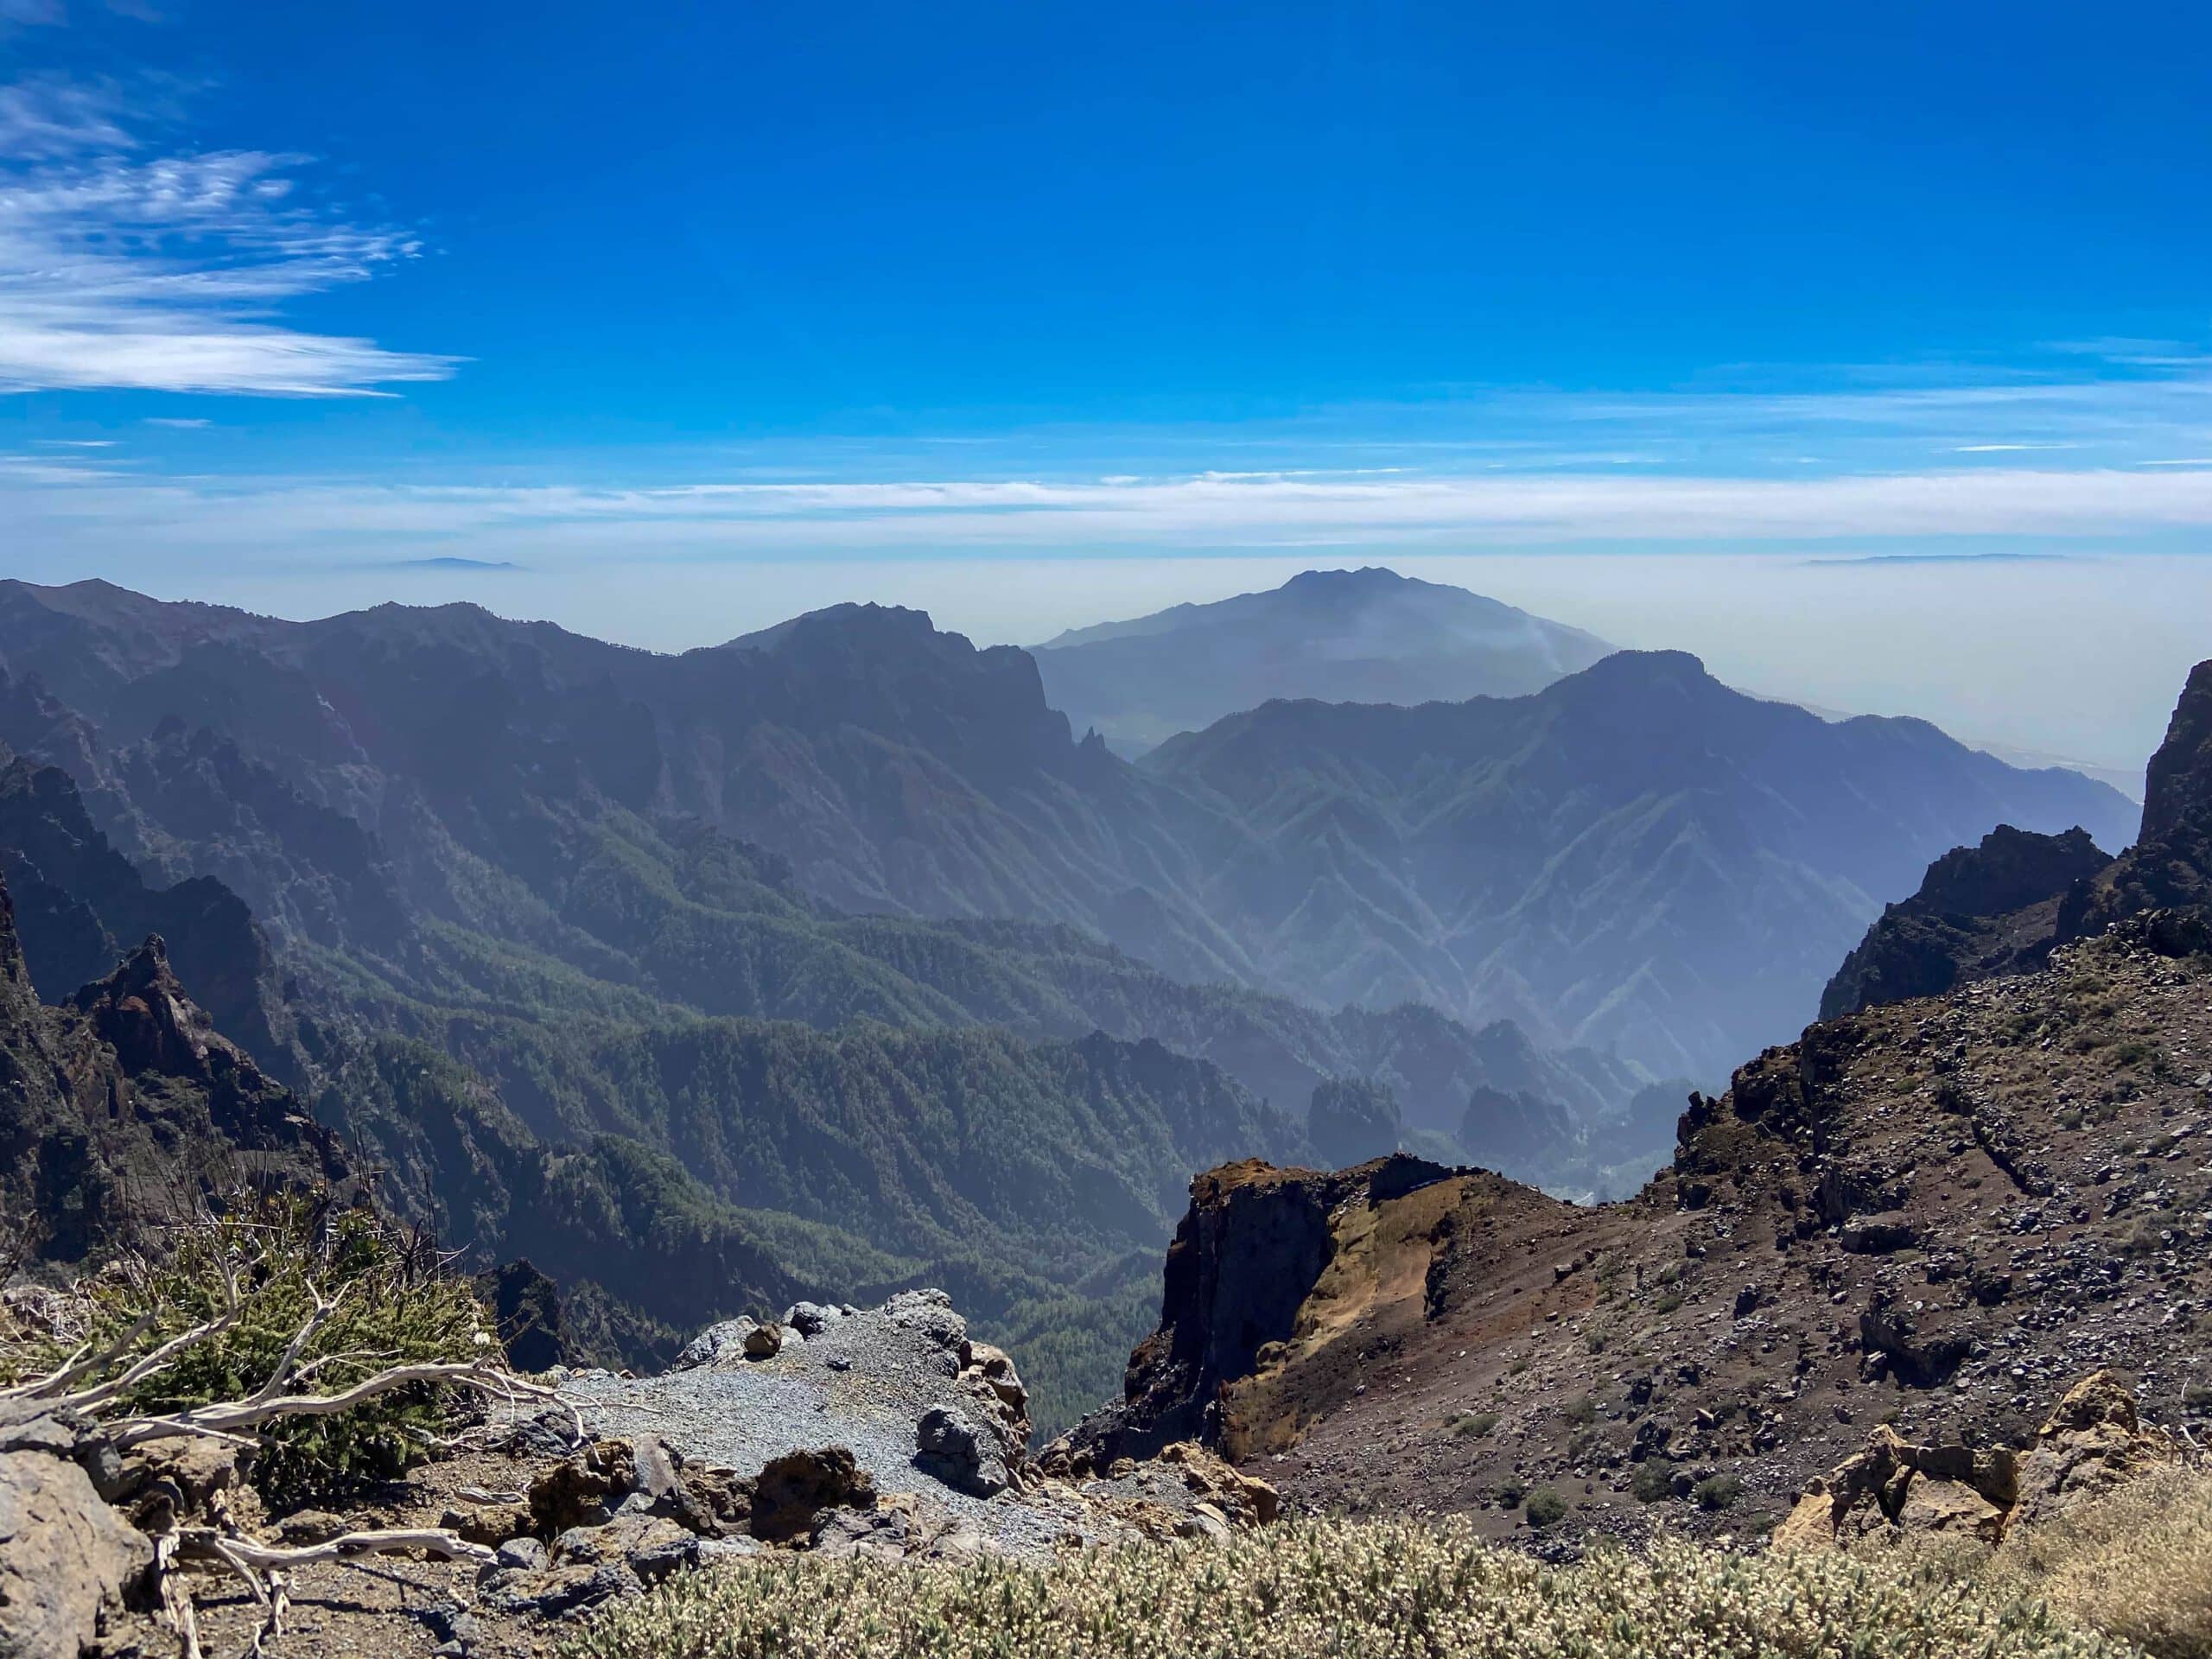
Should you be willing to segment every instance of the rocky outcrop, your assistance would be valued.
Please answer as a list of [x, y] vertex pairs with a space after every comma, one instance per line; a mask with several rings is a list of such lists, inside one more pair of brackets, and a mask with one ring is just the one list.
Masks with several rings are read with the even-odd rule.
[[2112, 861], [2081, 828], [2052, 836], [2000, 825], [1974, 848], [1956, 848], [1933, 863], [1913, 897], [1889, 906], [1831, 980], [1821, 997], [1820, 1017], [1829, 1020], [1876, 1003], [1942, 994], [1958, 982], [2037, 968], [2059, 938], [2059, 903], [2075, 885], [2093, 877]]
[[2141, 1421], [2137, 1397], [2118, 1376], [2101, 1370], [2072, 1389], [2042, 1426], [2034, 1444], [2019, 1460], [2017, 1496], [2009, 1520], [2029, 1524], [2050, 1519], [2075, 1503], [2097, 1497], [2177, 1458], [2183, 1449], [2173, 1436]]
[[2147, 766], [2145, 800], [2137, 841], [2116, 858], [2100, 854], [2084, 830], [2045, 836], [2001, 826], [1975, 848], [1958, 848], [1934, 862], [1914, 897], [1890, 906], [1828, 983], [1820, 1004], [1823, 1020], [1878, 1004], [1941, 994], [1954, 986], [2036, 969], [2056, 946], [2098, 936], [2120, 922], [2153, 911], [2201, 912], [2212, 906], [2212, 660], [2194, 668], [2177, 702], [2164, 740]]
[[70, 775], [60, 767], [12, 757], [0, 746], [0, 871], [13, 894], [28, 969], [43, 1000], [60, 1003], [79, 986], [110, 974], [133, 941], [159, 933], [216, 1024], [266, 1063], [295, 1077], [302, 1058], [291, 1017], [276, 988], [270, 947], [244, 901], [221, 881], [202, 874], [163, 888], [149, 883], [99, 828]]
[[151, 938], [105, 979], [86, 987], [60, 1009], [41, 1006], [29, 980], [5, 886], [0, 886], [0, 1212], [32, 1219], [35, 1249], [49, 1258], [72, 1261], [244, 1179], [339, 1185], [347, 1179], [347, 1165], [335, 1137], [213, 1026], [170, 969], [162, 940]]
[[1301, 1318], [1343, 1244], [1343, 1217], [1355, 1211], [1363, 1221], [1395, 1200], [1454, 1178], [1452, 1169], [1400, 1153], [1334, 1173], [1280, 1169], [1253, 1160], [1204, 1173], [1192, 1182], [1191, 1204], [1166, 1253], [1160, 1326], [1132, 1353], [1122, 1400], [1094, 1414], [1053, 1449], [1056, 1459], [1075, 1468], [1106, 1469], [1121, 1459], [1151, 1457], [1175, 1441], [1220, 1445], [1229, 1427], [1224, 1395], [1300, 1334]]
[[2099, 1497], [2176, 1459], [2180, 1448], [2172, 1437], [2141, 1423], [2135, 1395], [2115, 1374], [2101, 1370], [2073, 1388], [2040, 1427], [2033, 1445], [2023, 1452], [2002, 1446], [1984, 1448], [1915, 1443], [1885, 1425], [1874, 1430], [1866, 1449], [1838, 1465], [1829, 1476], [1811, 1481], [1772, 1536], [1772, 1548], [1787, 1552], [1824, 1548], [1874, 1533], [1951, 1533], [1998, 1543], [2015, 1527], [2045, 1522], [2079, 1503]]
[[2156, 909], [2199, 911], [2212, 907], [2212, 660], [2195, 667], [2171, 720], [2167, 734], [2149, 764], [2141, 832], [2136, 843], [2062, 906], [2059, 924], [2063, 938], [2092, 937], [2117, 921]]

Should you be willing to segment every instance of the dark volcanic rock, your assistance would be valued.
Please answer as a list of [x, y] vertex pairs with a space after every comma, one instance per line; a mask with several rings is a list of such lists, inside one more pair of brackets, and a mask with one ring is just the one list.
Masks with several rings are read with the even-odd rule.
[[2212, 660], [2195, 667], [2172, 716], [2166, 737], [2149, 764], [2141, 833], [2136, 843], [2063, 904], [2058, 924], [2063, 938], [2090, 937], [2118, 920], [2152, 910], [2204, 909], [2212, 906]]
[[110, 974], [132, 942], [158, 933], [216, 1026], [264, 1061], [289, 1074], [297, 1069], [290, 1020], [277, 990], [268, 944], [243, 900], [219, 880], [199, 875], [165, 888], [150, 885], [95, 823], [74, 781], [60, 767], [15, 757], [0, 766], [0, 868], [15, 901], [18, 930], [29, 976], [47, 1001], [60, 1002], [79, 986]]
[[150, 939], [105, 979], [86, 987], [61, 1009], [41, 1007], [27, 976], [4, 886], [0, 886], [0, 1209], [29, 1215], [38, 1252], [53, 1259], [76, 1260], [98, 1245], [127, 1237], [213, 1193], [252, 1179], [334, 1185], [347, 1179], [347, 1166], [335, 1137], [213, 1027], [170, 970], [160, 939]]
[[1918, 893], [1888, 910], [1829, 982], [1820, 1008], [1824, 1020], [1877, 1004], [1941, 994], [1950, 987], [2034, 969], [2059, 944], [2094, 937], [2120, 921], [2148, 912], [2202, 911], [2212, 905], [2212, 660], [2192, 669], [2160, 747], [2149, 763], [2140, 833], [2135, 844], [2115, 858], [2105, 858], [2080, 829], [2062, 836], [2039, 836], [2000, 825], [1975, 849], [1957, 848], [1930, 865]]
[[2111, 861], [2081, 828], [2052, 836], [2000, 825], [1974, 848], [1956, 848], [1931, 864], [1919, 890], [1910, 899], [1889, 907], [1832, 978], [1821, 998], [1820, 1017], [1828, 1020], [1875, 1003], [1940, 994], [1960, 982], [2037, 967], [2059, 938], [2058, 902], [2076, 883], [2087, 881]]

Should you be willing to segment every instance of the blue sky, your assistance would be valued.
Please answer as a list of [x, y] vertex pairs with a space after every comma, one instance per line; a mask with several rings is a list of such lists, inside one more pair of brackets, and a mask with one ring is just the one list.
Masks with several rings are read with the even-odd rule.
[[[1196, 582], [1221, 592], [1297, 563], [1484, 559], [1572, 613], [1580, 576], [1536, 580], [1543, 558], [1999, 559], [1973, 578], [2019, 600], [2056, 563], [2094, 558], [2113, 569], [2110, 656], [2204, 654], [2177, 624], [2150, 645], [2120, 638], [2128, 615], [2189, 605], [2212, 505], [2210, 22], [2187, 6], [1777, 5], [459, 6], [0, 0], [0, 565], [40, 580], [85, 574], [299, 613], [382, 596], [472, 598], [664, 645], [719, 637], [810, 599], [893, 591], [995, 638], [1032, 639]], [[1790, 652], [1762, 658], [1700, 563], [1649, 621], [1779, 690], [1942, 699], [1941, 674], [1879, 655], [1862, 685]], [[2152, 715], [2133, 706], [2087, 740], [2131, 756]], [[1974, 607], [1972, 582], [1945, 575], [1942, 602]]]

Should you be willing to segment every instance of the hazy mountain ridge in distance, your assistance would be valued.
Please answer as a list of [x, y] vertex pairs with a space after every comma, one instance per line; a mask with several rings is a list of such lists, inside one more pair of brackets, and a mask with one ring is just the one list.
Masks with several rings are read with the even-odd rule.
[[1033, 650], [1052, 706], [1066, 712], [1075, 730], [1096, 729], [1118, 753], [1138, 754], [1172, 736], [1278, 698], [1403, 704], [1529, 693], [1599, 659], [1613, 648], [1591, 635], [1459, 588], [1405, 577], [1383, 567], [1303, 572], [1278, 588], [1203, 604], [1181, 604], [1147, 616], [1067, 631]]
[[1802, 709], [1732, 692], [1685, 652], [1620, 652], [1533, 696], [1408, 709], [1278, 701], [1166, 743], [1141, 763], [1244, 823], [1249, 850], [1211, 873], [1205, 901], [1263, 969], [1323, 1000], [1427, 1000], [1450, 1012], [1509, 1013], [1543, 1039], [1615, 1047], [1658, 1072], [1718, 1078], [1741, 1056], [1792, 1035], [1816, 1010], [1822, 984], [1887, 896], [1910, 892], [1930, 858], [2003, 821], [2051, 832], [2082, 825], [2109, 846], [2127, 841], [2135, 813], [2119, 793], [2070, 772], [2022, 772], [1957, 743], [1923, 721], [1861, 717], [1833, 725]]
[[[2109, 786], [2139, 805], [2145, 790], [2142, 767], [2108, 766], [2037, 748], [2023, 747], [1970, 735], [1959, 738], [1966, 746], [1991, 755], [2018, 769], [2032, 771], [2055, 769], [2072, 770]], [[1833, 723], [1859, 716], [1800, 699], [1756, 693], [1764, 700], [1790, 703]]]

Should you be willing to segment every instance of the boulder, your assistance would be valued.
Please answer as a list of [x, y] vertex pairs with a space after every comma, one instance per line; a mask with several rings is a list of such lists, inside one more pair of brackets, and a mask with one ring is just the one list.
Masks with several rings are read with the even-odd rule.
[[1808, 1483], [1787, 1516], [1777, 1526], [1770, 1540], [1770, 1548], [1779, 1554], [1790, 1554], [1832, 1547], [1837, 1540], [1837, 1510], [1827, 1480], [1816, 1478]]
[[537, 1533], [549, 1538], [576, 1527], [604, 1525], [636, 1485], [637, 1458], [632, 1441], [617, 1439], [596, 1442], [543, 1472], [531, 1484], [527, 1503]]
[[239, 1481], [239, 1448], [213, 1440], [196, 1437], [180, 1437], [150, 1443], [124, 1459], [120, 1490], [135, 1494], [152, 1486], [164, 1489], [181, 1516], [206, 1517], [224, 1504]]
[[872, 1510], [836, 1509], [821, 1513], [810, 1534], [813, 1550], [828, 1559], [854, 1558], [899, 1560], [912, 1552], [917, 1541], [913, 1517], [903, 1510], [883, 1507]]
[[1012, 1476], [993, 1434], [979, 1429], [962, 1414], [944, 1406], [929, 1409], [917, 1423], [915, 1465], [924, 1472], [961, 1491], [988, 1497], [1008, 1487]]
[[1188, 1490], [1200, 1499], [1199, 1509], [1210, 1510], [1227, 1525], [1246, 1529], [1272, 1523], [1279, 1514], [1280, 1500], [1276, 1489], [1265, 1480], [1245, 1475], [1197, 1442], [1175, 1442], [1161, 1449], [1155, 1460], [1178, 1471]]
[[992, 1344], [968, 1341], [962, 1350], [963, 1375], [975, 1378], [988, 1389], [1021, 1426], [1023, 1439], [1027, 1438], [1029, 1420], [1027, 1413], [1027, 1394], [1010, 1357]]
[[749, 1360], [761, 1360], [772, 1357], [782, 1350], [785, 1332], [781, 1325], [772, 1322], [755, 1325], [744, 1334], [742, 1348], [745, 1357]]
[[152, 1545], [102, 1499], [85, 1470], [67, 1452], [79, 1438], [77, 1426], [18, 1410], [10, 1414], [5, 1449], [0, 1449], [0, 1659], [71, 1659], [99, 1637], [103, 1620], [141, 1586], [152, 1560]]
[[1993, 1540], [2000, 1532], [2016, 1484], [2013, 1453], [2004, 1448], [1981, 1449], [1910, 1442], [1885, 1424], [1872, 1431], [1866, 1449], [1838, 1465], [1827, 1478], [1811, 1481], [1772, 1536], [1772, 1547], [1785, 1551], [1821, 1547], [1869, 1533], [1903, 1530], [1961, 1532]]
[[528, 1530], [536, 1517], [527, 1504], [493, 1503], [467, 1503], [445, 1510], [438, 1524], [470, 1542], [494, 1547]]
[[506, 1540], [498, 1547], [495, 1554], [495, 1566], [499, 1568], [526, 1572], [543, 1571], [549, 1565], [550, 1554], [545, 1543], [534, 1537], [524, 1535]]
[[2179, 1448], [2164, 1432], [2141, 1424], [2133, 1393], [2111, 1370], [2099, 1370], [2069, 1390], [2038, 1431], [2037, 1442], [2018, 1465], [2017, 1500], [2007, 1524], [2032, 1523], [2050, 1518], [2083, 1498], [2097, 1496], [2176, 1458]]
[[1920, 1229], [1901, 1212], [1889, 1211], [1876, 1214], [1854, 1216], [1844, 1222], [1839, 1239], [1844, 1250], [1851, 1254], [1884, 1255], [1916, 1247], [1921, 1242]]
[[2000, 1536], [2005, 1523], [2005, 1511], [1962, 1481], [1915, 1474], [1909, 1483], [1894, 1522], [1899, 1531], [1911, 1533], [1944, 1533], [1972, 1536], [1993, 1543]]
[[2024, 1455], [2002, 1446], [1980, 1449], [1910, 1442], [1885, 1425], [1874, 1429], [1865, 1450], [1838, 1465], [1827, 1478], [1811, 1481], [1772, 1535], [1771, 1547], [1784, 1552], [1823, 1547], [1875, 1532], [1948, 1533], [1997, 1542], [2016, 1525], [2045, 1520], [2082, 1498], [2099, 1495], [2175, 1459], [2178, 1449], [2166, 1433], [2140, 1423], [2135, 1396], [2113, 1372], [2101, 1370], [2069, 1390], [2043, 1426], [2034, 1446]]
[[745, 1355], [747, 1337], [755, 1328], [757, 1321], [743, 1316], [711, 1325], [692, 1338], [679, 1352], [668, 1369], [674, 1371], [732, 1363]]
[[872, 1508], [876, 1499], [873, 1477], [859, 1467], [853, 1452], [845, 1446], [835, 1446], [819, 1449], [796, 1451], [773, 1459], [754, 1478], [750, 1511], [750, 1525], [753, 1536], [770, 1542], [785, 1542], [811, 1533], [818, 1513], [830, 1508]]
[[684, 1460], [678, 1466], [677, 1484], [668, 1513], [690, 1530], [707, 1538], [727, 1538], [748, 1532], [753, 1495], [753, 1481], [732, 1469]]

